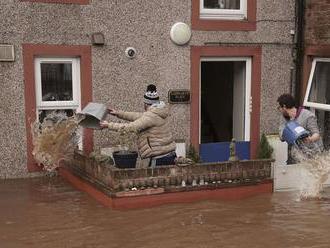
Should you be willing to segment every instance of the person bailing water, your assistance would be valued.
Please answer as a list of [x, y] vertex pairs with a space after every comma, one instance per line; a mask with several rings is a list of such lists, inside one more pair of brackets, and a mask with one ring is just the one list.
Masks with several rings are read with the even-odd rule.
[[279, 127], [279, 131], [280, 139], [287, 142], [289, 146], [289, 155], [288, 164], [292, 163], [299, 162], [292, 156], [294, 151], [297, 150], [304, 154], [309, 158], [311, 158], [323, 151], [323, 144], [318, 125], [317, 124], [317, 119], [314, 113], [302, 107], [297, 107], [294, 99], [292, 95], [288, 94], [283, 94], [277, 98], [278, 105], [278, 109], [281, 113], [283, 117]]
[[149, 159], [149, 166], [153, 167], [161, 165], [174, 165], [176, 157], [176, 146], [169, 124], [169, 109], [163, 101], [160, 101], [158, 93], [155, 85], [149, 84], [143, 98], [145, 112], [141, 113], [137, 112], [129, 112], [119, 111], [109, 108], [109, 113], [118, 118], [128, 121], [128, 123], [121, 123], [102, 121], [100, 123], [101, 128], [107, 128], [114, 131], [119, 131], [122, 127], [126, 130], [132, 130], [136, 132], [138, 137], [137, 142], [139, 152], [141, 159]]

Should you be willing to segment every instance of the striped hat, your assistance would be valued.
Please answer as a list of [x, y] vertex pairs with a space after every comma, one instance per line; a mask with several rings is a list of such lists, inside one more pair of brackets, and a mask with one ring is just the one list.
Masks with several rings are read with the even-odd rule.
[[149, 105], [156, 104], [154, 103], [159, 103], [159, 96], [157, 92], [156, 86], [152, 84], [151, 84], [147, 86], [147, 90], [145, 94], [144, 95], [144, 103], [148, 104]]

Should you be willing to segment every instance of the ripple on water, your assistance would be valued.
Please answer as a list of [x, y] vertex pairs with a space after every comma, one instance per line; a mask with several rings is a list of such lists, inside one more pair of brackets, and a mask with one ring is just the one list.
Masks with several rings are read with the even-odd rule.
[[261, 195], [241, 200], [227, 201], [205, 201], [188, 204], [172, 204], [154, 208], [125, 211], [112, 210], [101, 205], [84, 193], [77, 191], [59, 178], [27, 180], [8, 180], [0, 184], [0, 240], [1, 248], [12, 247], [122, 247], [128, 248], [133, 247], [153, 248], [158, 247], [264, 247], [270, 248], [287, 247], [328, 247], [330, 240], [329, 232], [330, 228], [330, 188], [323, 191], [321, 200], [297, 201], [296, 193], [285, 192]]

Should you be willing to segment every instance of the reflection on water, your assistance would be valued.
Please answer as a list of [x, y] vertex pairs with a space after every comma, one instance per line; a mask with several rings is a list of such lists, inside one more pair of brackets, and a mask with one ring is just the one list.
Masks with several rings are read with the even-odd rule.
[[154, 208], [125, 211], [111, 210], [100, 205], [87, 195], [74, 189], [60, 178], [42, 179], [16, 180], [0, 181], [0, 248], [39, 247], [113, 247], [123, 248], [138, 247], [149, 248], [176, 247], [203, 248], [224, 247], [228, 248], [241, 247], [265, 247], [269, 248], [290, 247], [329, 247], [330, 241], [330, 189], [326, 189], [321, 200], [297, 201], [296, 193], [281, 192], [273, 194], [266, 194], [242, 200], [228, 201], [205, 201], [192, 204], [184, 204], [168, 205]]

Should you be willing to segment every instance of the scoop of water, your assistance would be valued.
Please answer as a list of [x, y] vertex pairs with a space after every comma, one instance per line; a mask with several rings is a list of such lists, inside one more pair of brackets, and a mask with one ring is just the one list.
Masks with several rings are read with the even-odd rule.
[[78, 123], [79, 121], [76, 116], [69, 117], [68, 118], [64, 112], [56, 112], [54, 111], [45, 117], [42, 123], [38, 121], [34, 122], [31, 129], [32, 133], [33, 143], [34, 148], [32, 153], [36, 161], [44, 170], [49, 171], [54, 171], [59, 165], [60, 160], [68, 158], [72, 155], [74, 151], [77, 147], [80, 139], [80, 136], [78, 132]]
[[312, 157], [310, 153], [306, 152], [304, 149], [300, 150], [301, 149], [294, 149], [293, 155], [295, 160], [299, 162], [301, 170], [300, 171], [300, 180], [298, 184], [300, 191], [300, 199], [310, 199], [321, 198], [321, 193], [323, 189], [323, 184], [327, 179], [329, 175], [330, 171], [330, 152], [326, 151], [315, 153]]

